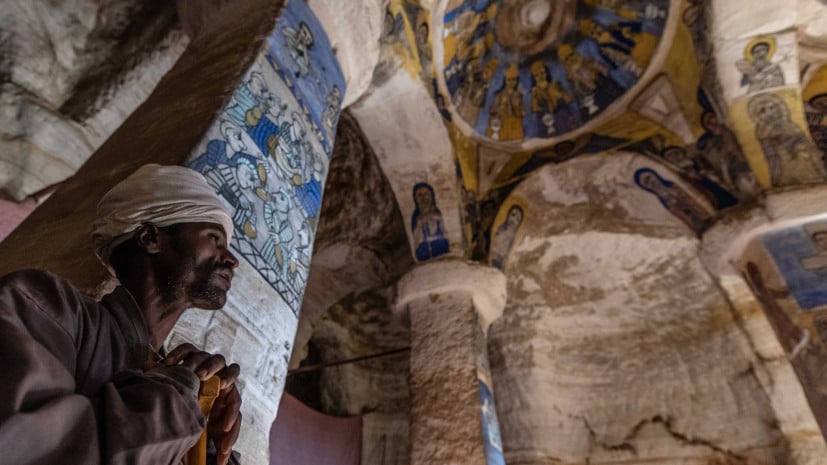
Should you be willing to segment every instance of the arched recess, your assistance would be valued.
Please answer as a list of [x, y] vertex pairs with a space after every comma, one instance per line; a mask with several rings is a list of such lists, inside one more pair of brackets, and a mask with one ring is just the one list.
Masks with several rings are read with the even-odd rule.
[[[793, 432], [779, 427], [761, 362], [737, 323], [730, 301], [698, 257], [700, 243], [693, 231], [666, 210], [660, 199], [633, 182], [639, 169], [662, 170], [655, 162], [632, 154], [616, 153], [607, 157], [589, 156], [542, 169], [522, 183], [511, 195], [529, 200], [522, 240], [516, 242], [507, 260], [508, 300], [503, 316], [490, 328], [489, 348], [506, 462], [523, 464], [566, 463], [612, 464], [621, 462], [662, 464], [755, 463], [816, 464], [824, 452], [823, 442], [797, 441], [794, 433], [813, 434], [812, 428]], [[803, 397], [793, 389], [789, 394], [804, 426], [814, 427]], [[674, 183], [692, 197], [696, 195], [690, 187]], [[784, 389], [796, 381], [787, 376]]]
[[410, 346], [408, 326], [392, 313], [394, 282], [414, 265], [409, 246], [406, 229], [391, 185], [356, 119], [347, 110], [340, 117], [309, 275], [291, 361], [291, 368], [336, 362], [391, 352], [391, 355], [288, 376], [285, 390], [312, 407], [329, 415], [362, 415], [362, 464], [400, 464], [409, 462], [409, 352], [396, 350]]
[[317, 322], [329, 308], [347, 295], [387, 285], [414, 265], [406, 245], [406, 235], [399, 208], [388, 180], [356, 119], [347, 110], [340, 117], [328, 178], [326, 185], [308, 281], [302, 306], [293, 352], [291, 366], [296, 367], [307, 355], [307, 346]]

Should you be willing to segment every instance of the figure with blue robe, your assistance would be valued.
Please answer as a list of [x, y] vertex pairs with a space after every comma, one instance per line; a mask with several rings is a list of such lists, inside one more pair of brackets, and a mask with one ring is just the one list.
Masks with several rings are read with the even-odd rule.
[[411, 225], [415, 248], [415, 259], [422, 261], [448, 253], [449, 249], [449, 243], [444, 234], [443, 220], [441, 212], [437, 207], [434, 190], [428, 183], [422, 182], [415, 185], [413, 189], [413, 198], [416, 206], [411, 218]]

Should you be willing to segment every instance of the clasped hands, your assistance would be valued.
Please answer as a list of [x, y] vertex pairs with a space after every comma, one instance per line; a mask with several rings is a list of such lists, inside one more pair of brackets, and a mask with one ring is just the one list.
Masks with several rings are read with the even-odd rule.
[[213, 376], [217, 376], [221, 379], [220, 392], [213, 405], [207, 425], [207, 435], [213, 442], [217, 450], [216, 464], [224, 465], [228, 463], [232, 449], [238, 437], [242, 420], [240, 408], [242, 402], [240, 394], [235, 383], [240, 371], [239, 365], [235, 363], [227, 365], [224, 357], [219, 354], [212, 354], [200, 350], [191, 344], [185, 343], [173, 349], [161, 363], [167, 366], [179, 365], [190, 370], [198, 376], [201, 381], [205, 381]]

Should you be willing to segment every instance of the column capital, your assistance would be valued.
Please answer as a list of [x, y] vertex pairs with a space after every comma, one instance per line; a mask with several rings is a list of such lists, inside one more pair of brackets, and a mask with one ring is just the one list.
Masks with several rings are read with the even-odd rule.
[[421, 263], [399, 279], [396, 286], [396, 298], [394, 304], [394, 312], [401, 315], [408, 309], [409, 304], [426, 299], [433, 300], [443, 293], [450, 294], [465, 293], [470, 297], [479, 316], [482, 326], [486, 330], [491, 323], [501, 316], [506, 302], [506, 277], [500, 270], [486, 265], [459, 259], [445, 258]]

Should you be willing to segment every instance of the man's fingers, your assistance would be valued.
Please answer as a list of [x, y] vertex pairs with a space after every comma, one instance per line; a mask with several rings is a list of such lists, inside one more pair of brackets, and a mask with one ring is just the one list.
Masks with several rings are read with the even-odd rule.
[[241, 415], [240, 410], [242, 400], [239, 392], [236, 386], [233, 386], [227, 395], [223, 403], [225, 408], [223, 412], [222, 425], [222, 430], [229, 431], [233, 428], [235, 424], [240, 422]]
[[232, 451], [232, 447], [237, 440], [239, 434], [242, 421], [241, 413], [237, 417], [237, 421], [232, 425], [231, 429], [221, 436], [216, 447], [219, 454], [225, 454], [228, 456]]
[[188, 355], [181, 361], [180, 366], [181, 366], [195, 372], [198, 367], [212, 355], [206, 352], [195, 352]]
[[231, 365], [224, 367], [216, 374], [220, 377], [221, 381], [220, 389], [225, 390], [234, 385], [236, 380], [240, 373], [240, 366], [235, 363], [231, 364]]
[[205, 352], [207, 357], [200, 359], [193, 369], [203, 381], [215, 375], [225, 368], [226, 364], [225, 358], [219, 354], [211, 355]]
[[163, 362], [167, 365], [174, 365], [178, 363], [189, 354], [193, 352], [201, 352], [196, 347], [189, 343], [183, 343], [172, 350], [168, 353], [166, 358]]

